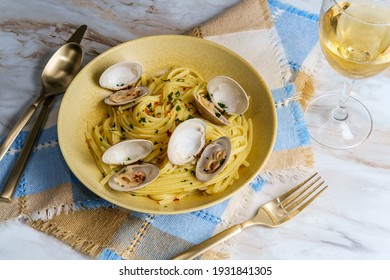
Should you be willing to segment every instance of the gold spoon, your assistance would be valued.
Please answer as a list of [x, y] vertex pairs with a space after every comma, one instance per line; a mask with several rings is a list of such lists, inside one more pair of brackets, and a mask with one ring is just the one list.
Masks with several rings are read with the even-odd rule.
[[[29, 108], [23, 117], [11, 131], [11, 132], [1, 147], [0, 161], [13, 141], [42, 101], [47, 100], [49, 103], [54, 101], [47, 98], [58, 94], [64, 92], [80, 69], [83, 57], [82, 49], [78, 43], [71, 42], [62, 46], [52, 57], [47, 64], [42, 74], [42, 89], [40, 95], [34, 103]], [[0, 197], [0, 201], [6, 202], [10, 202], [22, 170], [29, 154], [22, 151], [23, 157], [19, 157], [12, 171]], [[41, 116], [38, 119], [40, 126], [43, 121]], [[45, 101], [44, 105], [51, 106], [48, 104]], [[32, 129], [36, 131], [40, 130]]]
[[16, 138], [38, 107], [47, 97], [59, 94], [65, 91], [65, 90], [79, 70], [82, 60], [82, 48], [76, 43], [68, 43], [55, 52], [46, 65], [41, 76], [41, 80], [42, 88], [38, 97], [30, 106], [21, 118], [12, 129], [0, 147], [0, 162]]

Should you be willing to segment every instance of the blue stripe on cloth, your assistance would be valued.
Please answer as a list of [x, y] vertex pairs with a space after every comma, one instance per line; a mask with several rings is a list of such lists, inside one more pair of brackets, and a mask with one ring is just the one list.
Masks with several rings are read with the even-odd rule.
[[37, 141], [35, 145], [40, 145], [54, 143], [58, 143], [57, 126], [54, 126], [49, 128], [41, 130], [41, 132]]
[[107, 208], [108, 207], [114, 207], [114, 205], [107, 201], [99, 197], [93, 193], [79, 181], [71, 171], [69, 171], [72, 185], [72, 191], [74, 203], [74, 206], [78, 209], [95, 209], [101, 207]]
[[277, 135], [274, 147], [274, 151], [286, 150], [309, 145], [310, 143], [310, 138], [304, 119], [302, 108], [298, 102], [290, 99], [286, 105], [285, 101], [295, 93], [295, 87], [292, 83], [285, 86], [287, 87], [271, 90], [275, 103], [282, 102], [280, 106], [277, 106], [276, 110], [278, 123], [277, 130]]
[[285, 86], [286, 87], [271, 90], [274, 101], [277, 105], [279, 102], [283, 102], [287, 99], [293, 96], [295, 93], [296, 92], [295, 85], [291, 83], [290, 83]]
[[[195, 244], [200, 242], [210, 237], [213, 233], [217, 225], [222, 221], [220, 217], [221, 217], [228, 204], [229, 200], [227, 200], [216, 205], [206, 209], [189, 213], [176, 215], [158, 215], [154, 216], [152, 223], [155, 228], [174, 236]], [[146, 219], [150, 214], [135, 212], [131, 212], [132, 216], [142, 219]], [[187, 234], [195, 228], [197, 229], [197, 234], [193, 235]]]
[[[33, 194], [46, 191], [61, 184], [67, 183], [71, 182], [70, 173], [68, 168], [63, 158], [58, 145], [44, 148], [32, 153], [28, 162], [22, 176], [26, 178], [24, 181], [26, 189], [24, 195]], [[17, 192], [15, 197], [19, 197], [21, 194]], [[22, 187], [19, 183], [18, 189]]]
[[4, 188], [10, 173], [12, 169], [19, 154], [20, 153], [15, 153], [17, 154], [6, 154], [2, 160], [0, 162], [0, 192]]
[[309, 12], [302, 10], [301, 10], [296, 7], [282, 2], [278, 0], [268, 0], [268, 3], [271, 10], [272, 15], [273, 14], [273, 10], [272, 9], [278, 8], [282, 10], [287, 11], [292, 14], [302, 17], [303, 17], [311, 21], [318, 21], [319, 17], [318, 14], [309, 13]]
[[310, 137], [303, 119], [303, 114], [302, 109], [299, 104], [295, 101], [291, 101], [288, 106], [283, 106], [277, 109], [277, 116], [278, 120], [277, 135], [274, 148], [274, 151], [286, 150], [304, 146], [308, 146], [310, 143]]
[[[60, 184], [70, 182], [70, 173], [65, 171], [69, 170], [62, 156], [56, 139], [57, 137], [57, 129], [56, 126], [48, 129], [43, 129], [38, 139], [34, 149], [30, 156], [15, 192], [15, 197], [38, 193], [45, 191]], [[22, 131], [12, 145], [11, 150], [0, 162], [0, 189], [4, 188], [7, 179], [18, 157], [29, 132], [27, 131]]]
[[[268, 0], [271, 13], [274, 17], [274, 23], [286, 54], [286, 59], [288, 60], [290, 67], [294, 70], [298, 70], [307, 56], [318, 41], [318, 15], [312, 14], [298, 9], [294, 7], [276, 0]], [[302, 20], [303, 17], [306, 20]]]
[[[20, 150], [22, 148], [28, 133], [28, 131], [21, 131], [12, 144], [11, 143], [10, 150]], [[5, 137], [2, 137], [0, 140], [0, 144], [4, 142]]]
[[99, 260], [122, 260], [122, 258], [117, 254], [113, 251], [107, 248], [106, 248], [102, 250], [102, 251], [98, 257]]
[[258, 175], [259, 176], [256, 176], [254, 180], [250, 183], [250, 186], [254, 191], [259, 192], [262, 188], [263, 186], [266, 182], [263, 178]]

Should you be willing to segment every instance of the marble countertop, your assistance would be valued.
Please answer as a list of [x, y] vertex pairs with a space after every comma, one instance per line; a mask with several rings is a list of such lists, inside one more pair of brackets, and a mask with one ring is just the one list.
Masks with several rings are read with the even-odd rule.
[[[276, 229], [257, 227], [248, 228], [240, 234], [232, 250], [231, 259], [390, 259], [390, 220], [387, 216], [390, 212], [390, 109], [390, 69], [379, 75], [358, 83], [352, 94], [363, 101], [372, 114], [374, 125], [372, 135], [365, 143], [356, 148], [343, 151], [325, 149], [314, 143], [315, 168], [330, 186], [323, 195], [293, 222]], [[35, 0], [1, 0], [0, 5], [0, 102], [6, 105], [0, 113], [0, 137], [5, 136], [29, 103], [37, 96], [39, 88], [39, 75], [42, 71], [43, 54], [62, 43], [78, 25], [88, 24], [88, 32], [83, 42], [87, 49], [85, 63], [89, 62], [92, 58], [120, 42], [147, 35], [184, 33], [239, 1], [233, 0], [178, 1], [145, 0], [127, 1], [125, 5], [121, 1]], [[18, 221], [10, 221], [0, 224], [0, 259], [90, 259], [58, 240], [37, 231]], [[317, 70], [322, 76], [317, 86], [317, 95], [342, 87], [342, 79], [324, 62]], [[264, 202], [289, 189], [295, 182], [263, 186]], [[321, 0], [283, 0], [311, 13], [318, 13]], [[110, 19], [112, 26], [104, 25], [100, 18]], [[320, 54], [320, 47], [316, 46], [314, 52]], [[96, 13], [88, 13], [88, 9], [93, 9]]]

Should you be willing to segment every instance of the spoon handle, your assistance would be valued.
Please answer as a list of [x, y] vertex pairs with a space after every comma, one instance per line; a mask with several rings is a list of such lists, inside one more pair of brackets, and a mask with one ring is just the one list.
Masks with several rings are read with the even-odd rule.
[[5, 202], [10, 202], [15, 189], [16, 189], [18, 183], [24, 169], [26, 163], [32, 150], [33, 146], [43, 124], [44, 124], [51, 107], [54, 101], [55, 96], [48, 96], [44, 102], [41, 110], [32, 129], [29, 134], [14, 166], [10, 174], [6, 184], [0, 196], [0, 201]]
[[11, 130], [10, 132], [0, 147], [0, 162], [20, 132], [29, 120], [40, 104], [45, 98], [45, 92], [43, 88], [42, 88], [40, 93], [36, 100], [30, 106], [19, 120]]

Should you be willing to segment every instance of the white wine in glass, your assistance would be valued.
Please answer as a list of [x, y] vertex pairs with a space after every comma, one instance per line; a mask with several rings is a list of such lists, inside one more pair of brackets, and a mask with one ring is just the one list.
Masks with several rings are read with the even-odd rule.
[[372, 129], [372, 120], [369, 112], [361, 102], [349, 96], [355, 79], [363, 79], [377, 74], [390, 66], [390, 0], [351, 0], [347, 1], [323, 0], [319, 22], [319, 41], [326, 59], [335, 70], [346, 78], [343, 94], [329, 94], [320, 96], [311, 102], [306, 109], [305, 116], [310, 134], [315, 141], [327, 147], [335, 149], [343, 149], [355, 147], [367, 139]]

